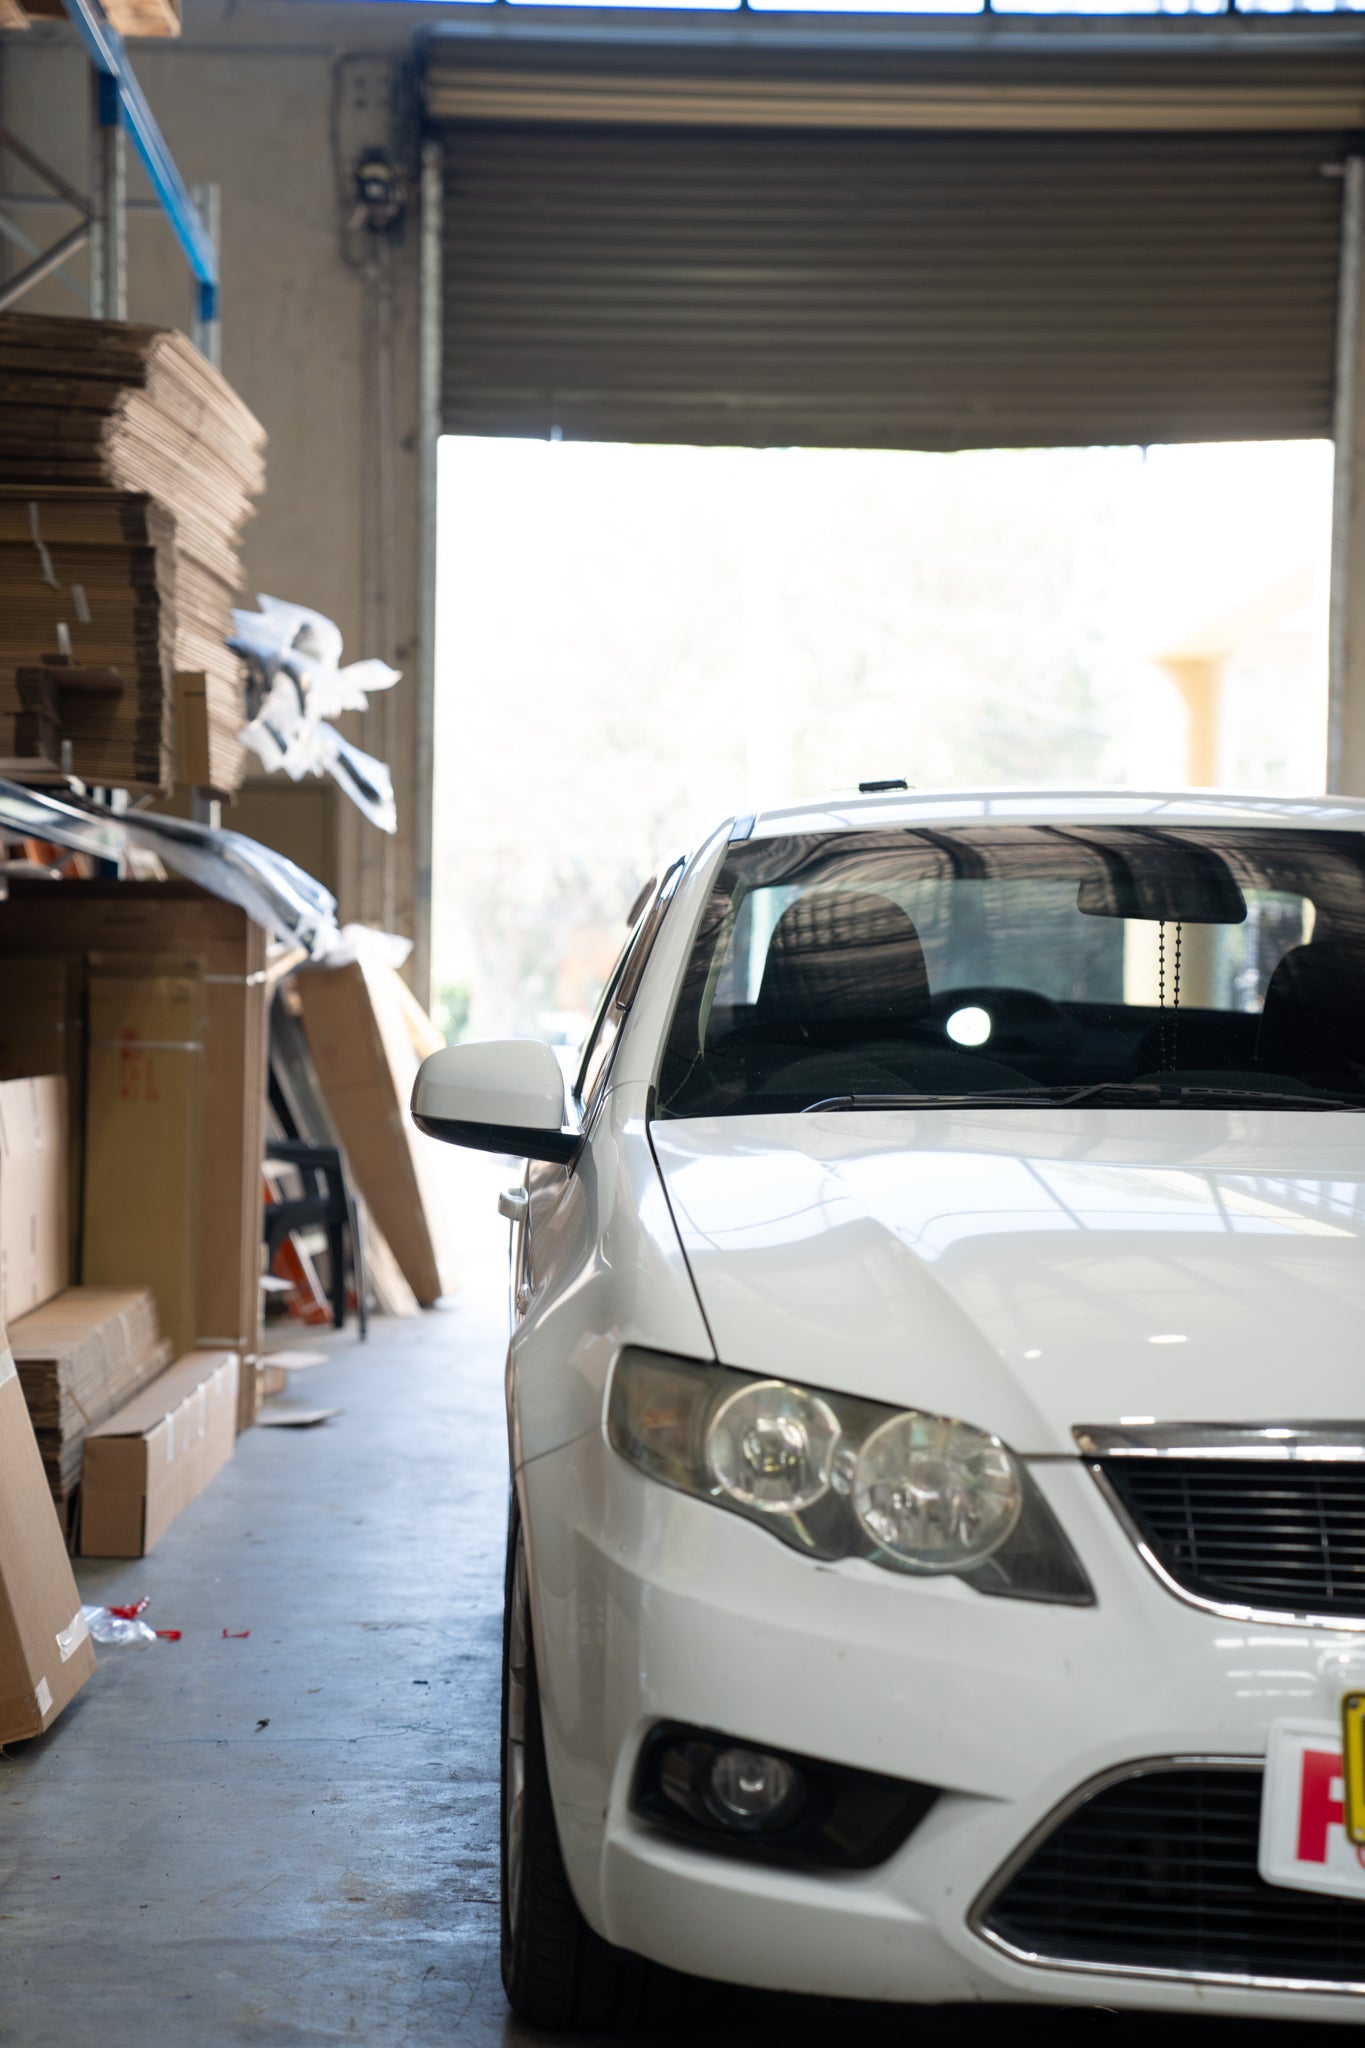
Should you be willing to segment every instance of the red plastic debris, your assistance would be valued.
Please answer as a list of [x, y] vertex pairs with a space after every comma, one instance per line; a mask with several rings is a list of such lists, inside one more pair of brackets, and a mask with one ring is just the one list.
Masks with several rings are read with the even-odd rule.
[[155, 1633], [160, 1638], [175, 1641], [182, 1640], [182, 1631], [178, 1629], [158, 1629]]
[[150, 1596], [143, 1596], [137, 1601], [123, 1605], [111, 1605], [108, 1610], [111, 1615], [121, 1620], [135, 1620], [150, 1606]]
[[249, 1636], [251, 1632], [249, 1629], [240, 1631], [231, 1631], [223, 1627], [222, 1634], [223, 1639], [244, 1639]]

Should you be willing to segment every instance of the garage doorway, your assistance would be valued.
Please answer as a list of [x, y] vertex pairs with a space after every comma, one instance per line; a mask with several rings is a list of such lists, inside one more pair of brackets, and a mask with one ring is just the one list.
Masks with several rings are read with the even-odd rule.
[[636, 445], [447, 436], [440, 448], [433, 909], [433, 1005], [449, 1035], [574, 1037], [619, 944], [627, 906], [655, 866], [733, 810], [851, 790], [865, 777], [904, 775], [913, 785], [1113, 781], [1142, 787], [1192, 783], [1280, 793], [1324, 787], [1330, 444], [1322, 441], [925, 453]]

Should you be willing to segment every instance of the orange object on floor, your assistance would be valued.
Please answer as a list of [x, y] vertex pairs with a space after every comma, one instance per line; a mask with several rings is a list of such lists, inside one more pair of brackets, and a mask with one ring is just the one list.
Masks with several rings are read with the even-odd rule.
[[[277, 1277], [288, 1281], [292, 1288], [288, 1305], [290, 1316], [308, 1326], [331, 1325], [333, 1320], [331, 1308], [321, 1287], [313, 1261], [298, 1242], [293, 1234], [280, 1243], [270, 1269]], [[277, 1197], [267, 1175], [263, 1180], [266, 1204], [273, 1204]]]

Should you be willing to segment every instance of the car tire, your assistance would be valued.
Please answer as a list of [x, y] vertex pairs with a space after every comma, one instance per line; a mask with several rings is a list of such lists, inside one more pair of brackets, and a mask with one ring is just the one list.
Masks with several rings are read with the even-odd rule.
[[560, 1851], [546, 1761], [530, 1618], [525, 1549], [515, 1495], [509, 1519], [503, 1638], [501, 1812], [501, 1961], [504, 1990], [514, 2011], [525, 2021], [542, 2029], [611, 2031], [669, 2025], [697, 2013], [698, 1995], [710, 1988], [606, 1943], [588, 1926], [573, 1897]]

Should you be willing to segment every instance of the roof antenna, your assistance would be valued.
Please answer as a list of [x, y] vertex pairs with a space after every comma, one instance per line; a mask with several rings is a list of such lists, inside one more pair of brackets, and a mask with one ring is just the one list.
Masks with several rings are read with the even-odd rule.
[[875, 794], [898, 791], [909, 791], [909, 785], [907, 779], [896, 777], [883, 779], [862, 781], [858, 784], [859, 794]]

